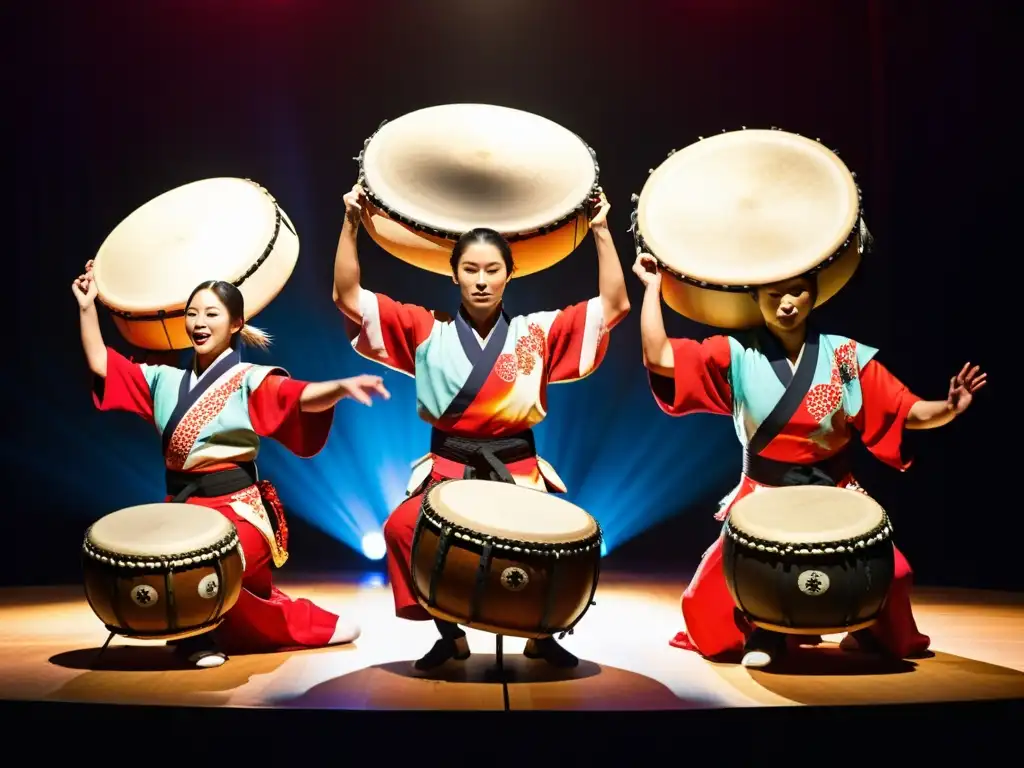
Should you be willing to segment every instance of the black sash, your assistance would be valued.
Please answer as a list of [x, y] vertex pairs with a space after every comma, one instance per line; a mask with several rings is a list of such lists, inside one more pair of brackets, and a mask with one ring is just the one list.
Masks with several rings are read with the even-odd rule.
[[190, 381], [194, 365], [184, 372], [180, 383], [176, 405], [162, 432], [162, 445], [163, 455], [166, 455], [172, 435], [186, 413], [207, 390], [216, 381], [228, 370], [241, 362], [240, 350], [236, 349], [209, 368], [199, 380], [194, 388], [189, 389]]
[[430, 452], [438, 456], [465, 465], [464, 479], [480, 479], [514, 483], [514, 480], [506, 465], [536, 456], [535, 440], [531, 429], [500, 438], [468, 438], [446, 433], [434, 428], [431, 433]]
[[484, 348], [482, 348], [464, 314], [464, 308], [460, 307], [455, 322], [462, 348], [472, 366], [470, 374], [460, 390], [446, 409], [441, 419], [454, 421], [461, 417], [479, 394], [488, 377], [491, 373], [505, 343], [509, 328], [509, 319], [503, 309]]
[[172, 503], [181, 503], [192, 497], [216, 497], [238, 492], [256, 484], [258, 480], [257, 470], [254, 462], [240, 463], [236, 468], [204, 473], [186, 472], [165, 470], [165, 483], [167, 495], [172, 497]]

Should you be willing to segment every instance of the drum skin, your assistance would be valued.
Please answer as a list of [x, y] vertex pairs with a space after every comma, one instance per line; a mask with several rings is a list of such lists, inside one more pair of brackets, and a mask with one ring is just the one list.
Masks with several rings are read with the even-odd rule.
[[[386, 252], [415, 267], [446, 276], [453, 275], [450, 259], [456, 240], [429, 235], [394, 219], [369, 201], [363, 210], [362, 221], [372, 239]], [[568, 257], [587, 236], [590, 227], [587, 213], [583, 212], [553, 230], [510, 241], [515, 269], [513, 277], [521, 277], [547, 269]]]
[[214, 629], [238, 600], [242, 589], [243, 559], [236, 545], [226, 553], [193, 565], [158, 567], [130, 567], [122, 560], [120, 565], [108, 556], [106, 563], [87, 552], [82, 556], [85, 593], [90, 606], [96, 615], [110, 631], [123, 636], [142, 639], [180, 639]]
[[894, 576], [894, 548], [889, 538], [850, 551], [804, 555], [773, 553], [746, 546], [726, 534], [723, 545], [723, 568], [727, 586], [737, 606], [752, 623], [763, 628], [789, 634], [831, 634], [852, 631], [869, 626], [875, 622], [883, 606]]
[[[213, 178], [188, 183], [155, 197], [126, 217], [108, 236], [95, 255], [94, 273], [100, 302], [109, 309], [116, 328], [126, 341], [140, 349], [158, 351], [183, 350], [193, 346], [185, 328], [184, 308], [190, 292], [206, 280], [223, 280], [235, 284], [244, 296], [246, 321], [262, 311], [283, 289], [292, 274], [299, 255], [299, 238], [291, 221], [267, 190], [249, 179]], [[207, 206], [217, 208], [218, 202], [224, 207], [225, 222], [196, 211]], [[212, 250], [208, 242], [221, 243], [222, 250]]]

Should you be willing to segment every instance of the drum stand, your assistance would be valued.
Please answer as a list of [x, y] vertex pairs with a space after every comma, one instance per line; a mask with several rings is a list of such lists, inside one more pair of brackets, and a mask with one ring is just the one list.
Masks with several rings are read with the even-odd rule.
[[111, 630], [108, 636], [101, 648], [96, 655], [94, 662], [94, 664], [98, 666], [99, 662], [106, 651], [111, 641], [115, 637], [116, 633]]
[[503, 656], [503, 635], [497, 633], [496, 640], [495, 666], [488, 669], [485, 673], [485, 680], [488, 682], [496, 682], [507, 683], [513, 681], [515, 677], [514, 671], [505, 668]]

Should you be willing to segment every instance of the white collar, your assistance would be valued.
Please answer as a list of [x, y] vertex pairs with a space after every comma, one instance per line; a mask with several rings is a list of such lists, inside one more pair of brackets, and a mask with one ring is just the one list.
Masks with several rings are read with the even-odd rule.
[[226, 350], [219, 355], [204, 371], [201, 375], [197, 376], [195, 371], [194, 362], [190, 369], [190, 390], [196, 386], [199, 381], [203, 378], [222, 360], [230, 355], [234, 350], [229, 346]]

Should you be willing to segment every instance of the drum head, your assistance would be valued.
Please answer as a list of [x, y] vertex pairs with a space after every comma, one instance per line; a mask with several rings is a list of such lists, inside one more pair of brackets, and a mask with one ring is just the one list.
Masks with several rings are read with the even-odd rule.
[[[253, 267], [271, 242], [275, 228], [277, 206], [271, 197], [255, 183], [237, 178], [213, 178], [193, 182], [166, 192], [134, 211], [115, 228], [100, 247], [95, 259], [94, 272], [99, 296], [103, 303], [116, 310], [139, 313], [183, 308], [192, 290], [200, 283], [209, 280], [237, 281]], [[298, 254], [297, 241], [292, 253], [287, 253], [288, 260], [275, 259], [277, 287], [270, 295], [251, 296], [248, 278], [240, 287], [245, 298], [247, 320], [265, 307], [290, 276]]]
[[434, 486], [429, 492], [429, 503], [437, 515], [450, 522], [485, 535], [540, 544], [552, 544], [578, 542], [598, 533], [596, 521], [585, 511], [571, 503], [547, 493], [507, 483], [481, 480], [454, 480]]
[[[837, 155], [819, 142], [780, 130], [744, 130], [722, 134], [700, 141], [673, 154], [652, 173], [640, 194], [637, 209], [637, 226], [649, 250], [668, 269], [686, 277], [715, 286], [757, 286], [797, 277], [821, 265], [843, 245], [854, 230], [860, 215], [859, 193], [854, 177]], [[818, 295], [819, 304], [831, 296], [840, 286], [827, 295]]]
[[878, 503], [862, 492], [850, 489], [822, 486], [793, 486], [778, 488], [767, 488], [752, 493], [736, 502], [729, 513], [729, 526], [737, 532], [756, 539], [783, 544], [807, 544], [842, 541], [862, 537], [877, 529], [885, 520], [884, 511]]
[[95, 523], [88, 532], [87, 539], [95, 547], [111, 552], [133, 557], [171, 557], [215, 545], [234, 531], [234, 524], [216, 510], [192, 504], [155, 503], [126, 508], [107, 515]]
[[429, 228], [456, 235], [477, 227], [490, 227], [506, 235], [527, 233], [567, 217], [590, 197], [597, 180], [595, 161], [587, 145], [572, 132], [547, 119], [524, 111], [483, 104], [450, 104], [420, 109], [383, 125], [367, 144], [362, 161], [365, 188], [390, 212]]

